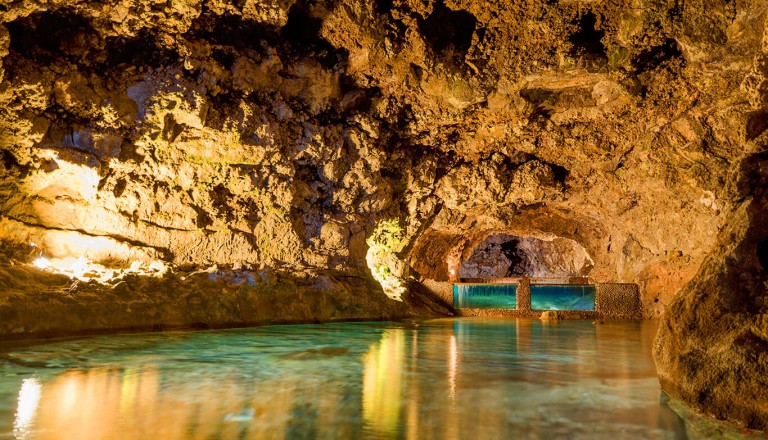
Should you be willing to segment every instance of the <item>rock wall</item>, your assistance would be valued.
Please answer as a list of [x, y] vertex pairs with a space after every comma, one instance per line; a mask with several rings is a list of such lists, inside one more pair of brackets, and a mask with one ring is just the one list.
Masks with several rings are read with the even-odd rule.
[[527, 237], [517, 237], [504, 234], [500, 234], [491, 236], [476, 246], [469, 258], [463, 261], [459, 269], [459, 277], [464, 278], [498, 278], [523, 276], [530, 277], [568, 277], [585, 276], [592, 267], [592, 262], [584, 249], [577, 243], [571, 240], [560, 238], [548, 241]]
[[[508, 5], [477, 1], [310, 2], [114, 1], [101, 4], [42, 0], [7, 4], [0, 13], [3, 81], [0, 85], [0, 148], [3, 152], [0, 209], [3, 218], [42, 233], [47, 257], [73, 257], [54, 235], [79, 234], [81, 240], [105, 236], [131, 248], [117, 258], [199, 265], [257, 264], [263, 267], [324, 268], [366, 276], [366, 240], [380, 220], [399, 219], [408, 243], [403, 252], [417, 278], [443, 279], [429, 268], [442, 267], [452, 248], [433, 253], [424, 250], [433, 238], [452, 236], [468, 240], [459, 254], [468, 259], [473, 245], [494, 233], [576, 240], [596, 262], [592, 275], [599, 280], [640, 283], [647, 316], [658, 316], [677, 290], [694, 275], [735, 205], [724, 184], [740, 159], [758, 148], [764, 138], [760, 52], [766, 5], [758, 0], [738, 4], [715, 1], [681, 7], [657, 1], [636, 1], [632, 9], [610, 2], [557, 2]], [[2, 237], [20, 243], [26, 237], [18, 229]]]
[[730, 419], [748, 427], [764, 430], [768, 429], [768, 299], [768, 174], [768, 154], [763, 153], [745, 162], [737, 187], [743, 198], [730, 223], [719, 235], [715, 251], [707, 259], [694, 279], [675, 298], [662, 319], [654, 348], [654, 354], [662, 386], [666, 392], [701, 412], [720, 419]]
[[[679, 323], [703, 319], [688, 298], [702, 289], [728, 305], [741, 295], [730, 283], [716, 288], [707, 273], [731, 273], [747, 261], [723, 257], [741, 254], [741, 232], [762, 244], [763, 217], [750, 214], [744, 192], [736, 184], [768, 144], [768, 5], [764, 0], [677, 2], [659, 0], [511, 2], [472, 0], [322, 0], [164, 1], [0, 0], [0, 231], [5, 269], [3, 281], [15, 296], [51, 290], [33, 283], [32, 262], [45, 270], [113, 280], [98, 289], [112, 289], [124, 275], [156, 271], [175, 274], [199, 271], [280, 272], [321, 280], [325, 274], [373, 280], [366, 258], [371, 235], [384, 223], [397, 247], [377, 243], [376, 275], [398, 286], [423, 281], [414, 292], [449, 281], [480, 242], [497, 233], [548, 240], [570, 239], [582, 246], [595, 264], [589, 275], [595, 280], [638, 283], [645, 317], [658, 317], [674, 298], [660, 341], [660, 369], [673, 371], [685, 335]], [[768, 338], [754, 329], [743, 339], [744, 356], [753, 355]], [[753, 309], [740, 311], [738, 328], [762, 315]], [[699, 333], [715, 339], [718, 326], [701, 322]], [[690, 376], [685, 378], [679, 388], [694, 390]], [[377, 288], [360, 290], [359, 295], [381, 295]], [[732, 390], [740, 383], [736, 375], [723, 388]], [[745, 271], [745, 284], [760, 281]], [[715, 406], [700, 396], [702, 410]], [[145, 289], [162, 278], [149, 276]]]

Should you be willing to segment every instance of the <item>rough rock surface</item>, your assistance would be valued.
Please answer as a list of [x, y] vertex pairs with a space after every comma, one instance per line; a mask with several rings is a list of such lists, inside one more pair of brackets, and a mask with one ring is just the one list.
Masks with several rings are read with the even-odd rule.
[[186, 328], [208, 329], [255, 325], [336, 321], [343, 320], [398, 320], [412, 317], [445, 316], [449, 311], [441, 301], [430, 300], [428, 294], [417, 297], [407, 296], [400, 302], [391, 301], [371, 284], [372, 280], [330, 272], [320, 273], [285, 273], [280, 271], [218, 270], [170, 273], [157, 279], [145, 276], [129, 275], [118, 281], [110, 289], [94, 282], [73, 282], [67, 276], [48, 274], [32, 268], [26, 270], [0, 264], [0, 334], [5, 339], [17, 337], [47, 337], [121, 331], [153, 331]]
[[557, 238], [551, 241], [546, 241], [528, 237], [517, 237], [504, 234], [499, 234], [491, 236], [476, 246], [471, 256], [463, 262], [459, 270], [460, 278], [498, 278], [522, 276], [543, 278], [550, 277], [573, 277], [586, 275], [592, 267], [592, 263], [584, 249], [572, 240]]
[[[584, 248], [595, 265], [589, 275], [596, 280], [639, 283], [645, 317], [658, 317], [674, 298], [659, 340], [658, 360], [666, 386], [691, 405], [731, 418], [719, 397], [755, 385], [768, 337], [757, 299], [738, 310], [748, 283], [756, 299], [766, 289], [745, 255], [766, 238], [755, 199], [734, 184], [756, 165], [768, 142], [768, 4], [764, 0], [676, 2], [659, 0], [502, 2], [475, 0], [320, 0], [164, 1], [0, 0], [0, 236], [6, 249], [31, 249], [11, 252], [3, 280], [17, 298], [46, 288], [15, 280], [37, 257], [120, 268], [161, 263], [176, 271], [219, 267], [239, 273], [247, 270], [372, 279], [366, 258], [369, 238], [382, 222], [398, 223], [398, 249], [384, 249], [375, 267], [380, 276], [439, 286], [491, 235], [504, 234], [548, 240], [571, 239]], [[694, 372], [721, 360], [717, 356], [743, 356], [743, 375], [723, 373], [723, 384], [704, 388]], [[753, 425], [767, 398], [757, 396], [735, 416]], [[358, 295], [382, 295], [374, 286]], [[700, 364], [679, 360], [689, 352]], [[729, 316], [716, 322], [710, 312]], [[719, 355], [706, 347], [724, 347]], [[739, 349], [725, 350], [735, 340]]]
[[721, 419], [730, 419], [751, 428], [768, 430], [768, 304], [768, 179], [768, 155], [763, 153], [746, 164], [737, 188], [744, 198], [733, 215], [731, 223], [720, 233], [715, 250], [702, 266], [698, 275], [674, 299], [661, 322], [654, 350], [662, 386], [666, 391], [699, 411]]

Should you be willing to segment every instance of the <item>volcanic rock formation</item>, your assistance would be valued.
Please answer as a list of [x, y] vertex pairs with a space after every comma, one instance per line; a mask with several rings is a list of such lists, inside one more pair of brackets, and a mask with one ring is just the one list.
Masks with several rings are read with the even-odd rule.
[[[559, 0], [524, 2], [464, 0], [236, 0], [109, 0], [101, 3], [76, 0], [0, 1], [0, 236], [3, 253], [0, 301], [3, 332], [36, 333], [29, 326], [55, 317], [57, 306], [108, 303], [105, 315], [133, 313], [140, 304], [144, 317], [116, 319], [112, 328], [138, 326], [145, 320], [165, 321], [150, 305], [190, 297], [181, 303], [198, 307], [232, 294], [221, 314], [171, 318], [171, 324], [229, 325], [261, 321], [269, 313], [249, 311], [251, 289], [286, 306], [270, 309], [270, 300], [256, 301], [282, 320], [370, 318], [447, 313], [439, 299], [452, 277], [490, 237], [507, 234], [527, 242], [572, 243], [585, 252], [583, 272], [598, 281], [634, 282], [640, 286], [645, 317], [658, 317], [667, 308], [656, 352], [664, 388], [701, 410], [764, 427], [768, 408], [763, 378], [768, 376], [768, 323], [765, 293], [766, 253], [764, 155], [768, 138], [768, 4], [764, 1]], [[100, 319], [92, 328], [110, 328], [110, 319]], [[38, 316], [35, 304], [54, 304]], [[291, 301], [315, 305], [298, 311]], [[735, 398], [746, 386], [755, 392]], [[146, 300], [155, 285], [160, 295]]]

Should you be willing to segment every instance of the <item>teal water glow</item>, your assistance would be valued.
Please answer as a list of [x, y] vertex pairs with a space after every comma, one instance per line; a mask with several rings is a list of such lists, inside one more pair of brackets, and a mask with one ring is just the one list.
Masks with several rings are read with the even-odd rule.
[[483, 308], [516, 309], [516, 299], [517, 285], [509, 284], [453, 284], [454, 301], [453, 303], [455, 308]]
[[486, 439], [509, 438], [544, 439], [627, 439], [739, 438], [739, 432], [673, 411], [661, 394], [650, 354], [656, 323], [624, 321], [597, 326], [588, 321], [565, 321], [554, 324], [533, 320], [446, 319], [404, 323], [346, 323], [263, 327], [237, 330], [120, 335], [0, 346], [0, 439], [78, 440], [113, 439], [391, 439]]
[[595, 310], [596, 289], [595, 285], [534, 285], [530, 285], [531, 295], [531, 308], [534, 310]]

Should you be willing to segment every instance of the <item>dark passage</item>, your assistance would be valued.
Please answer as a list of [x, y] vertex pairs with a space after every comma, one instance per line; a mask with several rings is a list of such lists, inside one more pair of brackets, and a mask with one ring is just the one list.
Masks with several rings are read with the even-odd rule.
[[477, 244], [469, 258], [463, 262], [459, 270], [459, 275], [463, 278], [496, 278], [526, 276], [533, 277], [562, 277], [586, 275], [592, 267], [592, 261], [582, 246], [572, 240], [561, 238], [557, 238], [550, 240], [544, 240], [532, 237], [523, 237], [506, 234], [494, 234]]
[[446, 50], [452, 50], [462, 56], [466, 54], [471, 44], [472, 36], [476, 26], [477, 20], [471, 13], [463, 10], [454, 11], [445, 6], [441, 0], [435, 6], [433, 11], [421, 25], [421, 30], [433, 50], [438, 54]]
[[764, 271], [768, 271], [768, 238], [767, 238], [760, 241], [757, 245], [757, 254], [759, 261], [762, 266]]
[[606, 50], [601, 40], [606, 35], [604, 31], [595, 29], [597, 19], [593, 12], [588, 12], [581, 16], [578, 22], [579, 30], [568, 38], [573, 45], [572, 55], [592, 60], [602, 59], [606, 58]]

